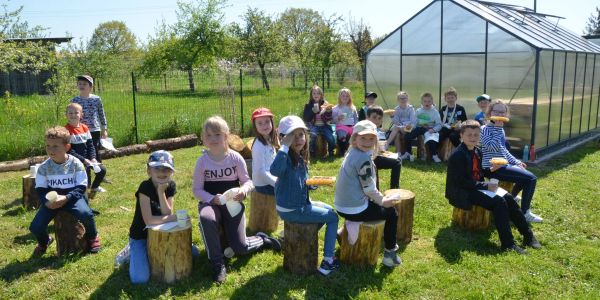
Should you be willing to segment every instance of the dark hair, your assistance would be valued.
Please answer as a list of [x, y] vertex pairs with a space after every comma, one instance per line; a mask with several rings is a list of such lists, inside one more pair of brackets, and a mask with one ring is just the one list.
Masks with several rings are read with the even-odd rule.
[[433, 97], [431, 93], [429, 92], [424, 92], [421, 96], [421, 100], [426, 97], [432, 98], [433, 100]]
[[[280, 147], [280, 143], [276, 128], [274, 124], [273, 117], [270, 117], [270, 120], [272, 128], [271, 132], [269, 135], [270, 141], [273, 146], [278, 151]], [[252, 125], [253, 131], [255, 138], [252, 144], [253, 145], [257, 140], [261, 142], [264, 146], [269, 144], [262, 134], [260, 134], [256, 128], [256, 119], [252, 121]]]
[[478, 121], [470, 119], [467, 120], [461, 124], [460, 129], [460, 134], [463, 134], [466, 130], [467, 129], [475, 129], [479, 130], [480, 128], [480, 124]]
[[321, 100], [320, 98], [319, 102], [324, 101], [324, 93], [322, 89], [317, 85], [315, 85], [311, 88], [308, 103], [310, 104], [314, 102], [314, 99], [312, 97], [312, 92], [313, 90], [317, 90], [320, 94], [321, 96]]
[[[309, 139], [310, 141], [309, 135], [307, 130], [303, 129], [302, 129], [305, 136], [305, 141], [306, 141], [304, 146], [300, 151], [300, 153], [298, 153], [294, 150], [291, 149], [287, 152], [290, 157], [293, 166], [296, 167], [299, 165], [300, 159], [301, 157], [304, 161], [305, 166], [307, 166], [309, 162]], [[293, 132], [293, 131], [289, 133], [290, 134], [294, 133]]]
[[373, 105], [367, 109], [367, 117], [374, 113], [380, 116], [383, 116], [384, 112], [382, 107], [381, 106]]

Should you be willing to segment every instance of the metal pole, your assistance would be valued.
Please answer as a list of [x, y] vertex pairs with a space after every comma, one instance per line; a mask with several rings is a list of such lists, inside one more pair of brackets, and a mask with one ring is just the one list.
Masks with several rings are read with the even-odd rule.
[[536, 130], [537, 112], [538, 96], [539, 80], [540, 58], [540, 50], [536, 48], [535, 64], [536, 64], [534, 76], [534, 92], [533, 99], [532, 122], [532, 128], [530, 145], [530, 153], [529, 157], [531, 161], [535, 161], [535, 146]]
[[241, 130], [240, 135], [243, 136], [244, 128], [244, 119], [243, 92], [243, 73], [241, 67], [239, 70], [240, 94], [240, 112], [241, 126]]
[[444, 10], [443, 12], [444, 1], [440, 1], [440, 6], [441, 10], [440, 15], [440, 38], [439, 69], [439, 83], [438, 93], [439, 91], [438, 98], [438, 110], [442, 107], [441, 103], [442, 99], [442, 83], [443, 77], [442, 79], [443, 73], [443, 37], [444, 23], [443, 25], [444, 19]]
[[137, 145], [139, 143], [138, 138], [138, 126], [137, 119], [136, 100], [136, 82], [134, 74], [134, 72], [131, 72], [132, 82], [132, 86], [133, 104], [134, 120], [135, 140]]

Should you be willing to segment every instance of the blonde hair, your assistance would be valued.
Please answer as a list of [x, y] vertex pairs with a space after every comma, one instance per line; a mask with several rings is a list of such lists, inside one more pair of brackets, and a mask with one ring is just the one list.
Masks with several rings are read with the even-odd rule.
[[458, 98], [457, 91], [454, 87], [450, 87], [444, 94], [444, 97], [445, 99], [448, 95], [452, 95], [456, 97], [457, 98]]
[[486, 110], [485, 115], [488, 119], [491, 115], [491, 112], [493, 109], [495, 105], [503, 105], [506, 109], [506, 117], [509, 117], [510, 115], [510, 110], [509, 106], [500, 99], [496, 99], [496, 100], [491, 101]]
[[[207, 131], [209, 130], [214, 133], [221, 133], [225, 135], [227, 139], [228, 134], [229, 136], [230, 131], [229, 127], [227, 123], [222, 117], [218, 116], [212, 116], [205, 121], [203, 125], [202, 136], [205, 137]], [[229, 143], [225, 142], [225, 147], [228, 151], [229, 147], [228, 144]]]
[[76, 103], [70, 103], [66, 108], [66, 112], [68, 112], [69, 108], [74, 108], [78, 110], [80, 112], [84, 111], [83, 110], [82, 106], [80, 104]]
[[353, 103], [352, 98], [352, 94], [350, 90], [350, 89], [343, 87], [345, 88], [340, 89], [338, 93], [338, 106], [342, 104], [341, 101], [341, 97], [342, 93], [347, 93], [349, 97], [349, 99], [348, 106], [352, 108], [351, 109], [355, 111], [356, 109], [355, 105]]
[[[372, 161], [373, 160], [377, 157], [377, 155], [381, 149], [379, 149], [379, 141], [377, 138], [377, 141], [373, 147], [371, 157]], [[348, 148], [356, 148], [355, 146], [355, 142], [358, 135], [356, 132], [355, 133], [354, 131], [349, 140], [350, 147]], [[347, 154], [351, 151], [346, 151], [346, 155], [349, 155]]]
[[409, 96], [405, 91], [399, 91], [397, 94], [397, 99], [398, 99], [402, 96], [406, 96], [406, 97], [408, 100]]
[[46, 130], [45, 135], [45, 139], [60, 139], [62, 143], [66, 145], [71, 143], [70, 142], [70, 134], [68, 130], [64, 127], [60, 126], [56, 126]]

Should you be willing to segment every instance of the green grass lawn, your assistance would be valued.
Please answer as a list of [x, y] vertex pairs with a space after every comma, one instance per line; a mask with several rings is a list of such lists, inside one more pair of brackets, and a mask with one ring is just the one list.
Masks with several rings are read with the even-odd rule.
[[[1, 299], [23, 298], [36, 299], [94, 298], [99, 299], [127, 298], [266, 299], [270, 298], [317, 299], [352, 298], [365, 299], [426, 298], [513, 298], [574, 298], [589, 299], [600, 298], [600, 217], [599, 187], [600, 150], [597, 143], [590, 143], [565, 156], [559, 157], [544, 165], [531, 168], [540, 178], [533, 202], [534, 211], [544, 217], [546, 223], [534, 225], [534, 231], [543, 245], [541, 250], [530, 250], [527, 256], [499, 252], [499, 239], [494, 229], [478, 233], [464, 231], [451, 225], [451, 207], [444, 198], [445, 164], [436, 165], [420, 162], [406, 163], [401, 173], [401, 187], [416, 192], [414, 238], [411, 243], [401, 246], [402, 265], [392, 270], [382, 267], [380, 263], [375, 268], [361, 269], [346, 265], [327, 278], [317, 275], [299, 276], [283, 271], [283, 254], [268, 251], [245, 257], [237, 257], [228, 262], [228, 279], [220, 287], [211, 282], [211, 272], [198, 228], [193, 228], [193, 241], [201, 250], [201, 257], [194, 260], [192, 277], [170, 286], [154, 282], [139, 286], [130, 285], [126, 269], [113, 269], [114, 256], [126, 243], [133, 212], [120, 207], [134, 209], [134, 194], [139, 183], [146, 178], [145, 167], [146, 154], [107, 160], [108, 176], [114, 183], [104, 185], [108, 192], [91, 201], [91, 206], [102, 213], [96, 218], [104, 249], [97, 255], [55, 257], [55, 243], [41, 259], [29, 259], [37, 242], [27, 229], [35, 213], [21, 208], [21, 177], [25, 172], [3, 173], [0, 177], [0, 254]], [[191, 193], [191, 177], [200, 149], [196, 147], [173, 151], [177, 170], [175, 177], [178, 187], [175, 209], [188, 209], [197, 222], [197, 203]], [[310, 167], [312, 175], [336, 175], [342, 159], [313, 161]], [[333, 204], [334, 188], [324, 187], [311, 194], [312, 198]], [[389, 185], [389, 172], [381, 171], [382, 188]], [[318, 243], [323, 246], [323, 229]], [[519, 244], [522, 238], [513, 230]]]

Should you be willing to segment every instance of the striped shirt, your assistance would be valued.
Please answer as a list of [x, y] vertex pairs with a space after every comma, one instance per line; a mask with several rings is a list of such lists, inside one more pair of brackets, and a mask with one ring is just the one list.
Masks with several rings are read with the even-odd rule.
[[88, 126], [88, 127], [91, 132], [95, 132], [107, 129], [107, 123], [105, 115], [101, 98], [99, 96], [92, 94], [87, 98], [81, 98], [81, 96], [77, 96], [71, 99], [71, 103], [76, 103], [82, 106], [83, 115], [82, 122], [83, 123]]
[[503, 128], [495, 126], [486, 125], [481, 127], [481, 149], [483, 154], [482, 165], [486, 169], [491, 167], [490, 159], [498, 157], [504, 158], [508, 160], [509, 164], [516, 165], [521, 164], [521, 161], [516, 158], [506, 149], [505, 144], [505, 133]]

